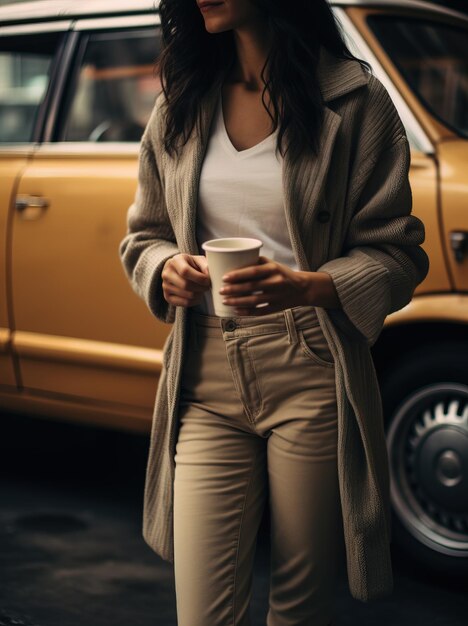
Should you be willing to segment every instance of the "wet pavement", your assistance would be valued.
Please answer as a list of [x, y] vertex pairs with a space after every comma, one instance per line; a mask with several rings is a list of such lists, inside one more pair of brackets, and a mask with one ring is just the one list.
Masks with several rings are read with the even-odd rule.
[[[0, 626], [130, 626], [177, 626], [172, 565], [153, 553], [141, 537], [141, 515], [145, 467], [149, 440], [148, 436], [30, 418], [0, 416]], [[468, 622], [468, 581], [433, 576], [404, 559], [403, 555], [393, 546], [395, 589], [392, 598], [365, 603], [353, 599], [349, 593], [343, 561], [337, 593], [336, 626], [415, 626], [465, 626]], [[261, 526], [256, 556], [251, 610], [252, 626], [264, 626], [268, 602], [268, 520], [265, 516]]]

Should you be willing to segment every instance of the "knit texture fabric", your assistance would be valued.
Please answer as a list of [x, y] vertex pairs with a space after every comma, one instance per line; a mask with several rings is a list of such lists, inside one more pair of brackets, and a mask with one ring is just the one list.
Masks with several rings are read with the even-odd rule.
[[[306, 152], [298, 163], [291, 163], [286, 154], [283, 171], [285, 215], [295, 258], [300, 270], [328, 272], [332, 278], [342, 306], [335, 308], [316, 307], [319, 321], [335, 359], [338, 412], [338, 464], [349, 587], [353, 597], [363, 601], [388, 596], [394, 589], [390, 553], [391, 529], [388, 462], [381, 397], [370, 349], [382, 330], [386, 316], [409, 303], [418, 284], [426, 277], [430, 263], [422, 246], [425, 234], [422, 221], [412, 214], [412, 198], [409, 180], [410, 151], [404, 126], [384, 86], [355, 60], [338, 60], [322, 49], [317, 72], [325, 108], [319, 158]], [[128, 212], [127, 231], [118, 248], [122, 265], [136, 293], [143, 298], [156, 320], [173, 325], [164, 347], [163, 366], [155, 400], [144, 496], [143, 537], [156, 553], [173, 562], [173, 498], [174, 456], [178, 430], [177, 409], [182, 365], [185, 358], [187, 330], [187, 308], [169, 304], [163, 297], [161, 272], [167, 259], [177, 253], [198, 254], [195, 232], [198, 180], [220, 86], [217, 82], [201, 100], [201, 126], [195, 129], [178, 157], [171, 157], [163, 150], [164, 93], [158, 97], [141, 141], [137, 192]], [[329, 220], [317, 219], [318, 213], [328, 212]]]

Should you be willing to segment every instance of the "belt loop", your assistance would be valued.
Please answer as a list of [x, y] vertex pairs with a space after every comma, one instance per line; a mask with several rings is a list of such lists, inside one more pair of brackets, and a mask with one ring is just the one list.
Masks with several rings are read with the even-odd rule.
[[292, 344], [297, 343], [298, 339], [295, 322], [293, 314], [291, 308], [283, 309], [286, 324], [288, 332], [288, 341]]

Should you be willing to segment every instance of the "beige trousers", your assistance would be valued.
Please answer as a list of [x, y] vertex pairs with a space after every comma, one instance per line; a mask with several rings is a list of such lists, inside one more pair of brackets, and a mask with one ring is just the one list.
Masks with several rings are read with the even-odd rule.
[[313, 306], [300, 306], [264, 315], [225, 318], [201, 314], [192, 308], [188, 310], [189, 336], [188, 356], [183, 366], [180, 400], [180, 427], [175, 456], [174, 507], [174, 565], [178, 626], [250, 626], [249, 608], [257, 533], [268, 493], [271, 535], [269, 608], [266, 626], [327, 626], [334, 618], [334, 594], [339, 562], [344, 546], [337, 468], [337, 409], [334, 361]]

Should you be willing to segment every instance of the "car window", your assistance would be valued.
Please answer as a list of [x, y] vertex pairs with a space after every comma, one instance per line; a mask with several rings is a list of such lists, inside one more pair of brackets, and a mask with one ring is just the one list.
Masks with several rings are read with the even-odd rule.
[[161, 90], [159, 77], [155, 71], [155, 62], [160, 49], [160, 38], [159, 29], [148, 28], [84, 34], [76, 70], [76, 78], [72, 82], [68, 97], [68, 103], [58, 139], [62, 141], [75, 141], [104, 142], [108, 141], [129, 142], [139, 141], [154, 104], [155, 99]]
[[468, 29], [440, 22], [416, 19], [374, 15], [368, 17], [369, 25], [409, 85], [425, 106], [429, 110], [441, 121], [458, 134], [468, 137]]
[[34, 129], [40, 108], [44, 100], [50, 80], [52, 62], [58, 45], [59, 33], [0, 37], [0, 143], [29, 142], [33, 140]]

